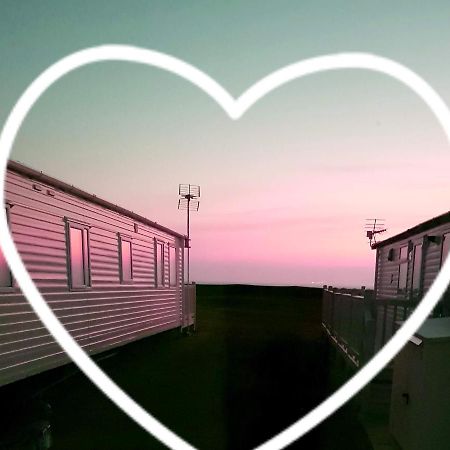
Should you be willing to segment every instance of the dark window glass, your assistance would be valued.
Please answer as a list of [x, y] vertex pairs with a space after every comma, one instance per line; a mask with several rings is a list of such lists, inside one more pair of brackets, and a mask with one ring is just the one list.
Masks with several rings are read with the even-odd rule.
[[158, 242], [156, 245], [156, 285], [159, 286], [164, 286], [164, 244]]
[[175, 286], [177, 285], [176, 274], [177, 273], [176, 268], [177, 264], [177, 260], [176, 256], [177, 256], [176, 248], [174, 247], [170, 247], [170, 252], [169, 256], [170, 262], [170, 270], [169, 274], [170, 286]]
[[76, 288], [87, 287], [89, 284], [89, 272], [88, 239], [88, 233], [87, 229], [69, 224], [70, 259], [70, 284], [72, 288]]
[[4, 255], [1, 249], [0, 250], [0, 287], [12, 287], [12, 278], [11, 273], [10, 271]]
[[414, 256], [413, 269], [412, 292], [413, 296], [419, 295], [420, 289], [421, 276], [422, 264], [422, 244], [419, 244], [414, 247]]
[[[433, 310], [434, 317], [450, 317], [450, 286], [448, 286], [446, 291], [440, 301], [437, 305], [434, 311]], [[441, 260], [441, 265], [443, 265], [450, 253], [450, 233], [448, 233], [443, 235], [442, 249]]]
[[121, 282], [128, 282], [132, 280], [132, 251], [131, 242], [121, 238]]
[[398, 286], [399, 290], [403, 291], [406, 289], [407, 279], [407, 274], [408, 264], [409, 263], [405, 262], [400, 264], [399, 269], [399, 279]]
[[442, 248], [442, 263], [444, 263], [450, 251], [450, 233], [448, 233], [444, 235], [444, 236]]
[[400, 265], [399, 263], [398, 280], [398, 294], [402, 295], [406, 295], [407, 278], [408, 266], [408, 248], [409, 247], [405, 246], [400, 248], [399, 257]]
[[[8, 265], [5, 257], [1, 248], [0, 249], [0, 288], [11, 287], [12, 287], [13, 284], [12, 275]], [[6, 210], [6, 216], [8, 221], [9, 217], [8, 213], [9, 211], [7, 207]]]

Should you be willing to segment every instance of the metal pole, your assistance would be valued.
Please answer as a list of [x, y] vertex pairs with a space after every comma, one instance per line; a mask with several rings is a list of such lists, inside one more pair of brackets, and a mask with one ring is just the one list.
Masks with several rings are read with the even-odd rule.
[[187, 197], [188, 202], [187, 209], [187, 231], [188, 239], [187, 258], [187, 284], [191, 283], [190, 282], [190, 184], [189, 186], [189, 194]]
[[183, 281], [190, 285], [190, 219], [191, 201], [194, 201], [194, 206], [198, 212], [198, 202], [197, 198], [200, 196], [200, 187], [196, 185], [184, 184], [179, 184], [179, 194], [180, 196], [178, 206], [179, 210], [187, 209], [187, 237], [186, 235], [187, 243], [187, 252], [183, 252], [183, 256], [187, 256], [185, 262], [185, 268], [183, 276]]

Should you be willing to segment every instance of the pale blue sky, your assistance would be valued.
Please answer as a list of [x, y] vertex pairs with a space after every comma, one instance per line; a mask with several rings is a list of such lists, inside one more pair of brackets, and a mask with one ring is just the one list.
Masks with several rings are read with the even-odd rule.
[[[301, 284], [318, 283], [348, 285], [372, 284], [374, 259], [363, 235], [364, 218], [376, 216], [386, 218], [390, 235], [448, 210], [449, 186], [447, 176], [450, 152], [436, 121], [411, 91], [383, 75], [359, 71], [322, 74], [296, 81], [270, 94], [237, 123], [231, 122], [205, 94], [173, 75], [133, 64], [103, 63], [78, 70], [58, 82], [39, 101], [25, 123], [14, 148], [13, 158], [183, 232], [185, 219], [176, 209], [178, 182], [202, 184], [202, 208], [193, 220], [192, 279], [199, 281]], [[285, 65], [309, 57], [341, 51], [366, 51], [392, 58], [420, 73], [450, 104], [450, 4], [446, 2], [305, 2], [79, 2], [0, 2], [0, 123], [4, 122], [15, 101], [34, 78], [57, 59], [82, 48], [108, 43], [130, 44], [158, 50], [180, 58], [208, 73], [236, 96], [260, 78]]]

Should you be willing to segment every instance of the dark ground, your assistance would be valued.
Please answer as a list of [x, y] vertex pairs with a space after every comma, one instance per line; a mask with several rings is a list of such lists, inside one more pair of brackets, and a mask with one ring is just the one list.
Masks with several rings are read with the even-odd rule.
[[[194, 336], [184, 337], [177, 331], [154, 336], [115, 350], [112, 356], [99, 362], [102, 368], [135, 399], [158, 419], [199, 449], [234, 450], [254, 448], [298, 419], [327, 396], [335, 382], [332, 350], [321, 334], [320, 321], [321, 290], [302, 288], [265, 288], [241, 286], [197, 286], [198, 331]], [[161, 449], [165, 447], [137, 426], [71, 365], [61, 370], [75, 374], [46, 391], [44, 397], [52, 406], [51, 426], [54, 450], [105, 449], [109, 450], [140, 449]], [[350, 404], [339, 411], [323, 424], [289, 447], [295, 449], [371, 450], [370, 442], [358, 421], [355, 405]]]

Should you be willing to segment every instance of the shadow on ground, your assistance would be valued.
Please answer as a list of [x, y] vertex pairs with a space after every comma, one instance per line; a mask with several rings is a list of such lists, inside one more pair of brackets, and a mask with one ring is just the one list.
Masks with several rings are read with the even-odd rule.
[[[330, 364], [330, 348], [322, 336], [320, 325], [321, 290], [300, 288], [266, 288], [238, 286], [198, 286], [198, 332], [190, 337], [181, 336], [178, 331], [157, 335], [121, 348], [99, 363], [105, 371], [144, 407], [197, 448], [218, 450], [225, 449], [239, 450], [253, 448], [298, 419], [328, 395], [332, 368]], [[138, 427], [80, 374], [74, 375], [46, 390], [45, 397], [52, 406], [52, 431], [55, 450], [96, 449], [161, 449], [165, 447]], [[371, 446], [358, 420], [354, 405], [350, 404], [289, 448], [313, 450], [370, 450]]]

